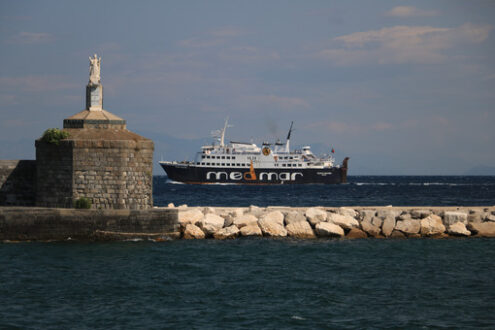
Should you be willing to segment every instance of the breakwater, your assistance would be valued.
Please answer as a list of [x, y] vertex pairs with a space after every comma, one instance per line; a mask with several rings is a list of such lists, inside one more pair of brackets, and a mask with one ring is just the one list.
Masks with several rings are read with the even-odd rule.
[[415, 238], [426, 237], [435, 238], [458, 237], [495, 237], [495, 207], [302, 207], [263, 207], [252, 206], [243, 208], [227, 207], [177, 207], [171, 206], [144, 210], [82, 210], [55, 208], [23, 207], [0, 207], [0, 241], [120, 240], [139, 239], [148, 239], [157, 241], [169, 239], [228, 239], [242, 237], [288, 237], [304, 239], [325, 238]]
[[183, 206], [179, 208], [178, 219], [181, 230], [181, 237], [188, 239], [202, 239], [207, 238], [224, 239], [247, 236], [290, 237], [307, 239], [318, 238], [408, 238], [431, 237], [435, 238], [456, 237], [495, 237], [495, 207], [348, 207], [333, 208], [329, 207], [292, 208], [286, 207], [271, 207], [263, 208], [252, 206], [247, 208], [197, 207], [190, 208]]

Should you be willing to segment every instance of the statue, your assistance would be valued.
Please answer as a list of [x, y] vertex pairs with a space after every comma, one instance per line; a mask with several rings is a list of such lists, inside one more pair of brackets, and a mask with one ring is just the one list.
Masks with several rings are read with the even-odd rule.
[[99, 59], [95, 53], [93, 58], [89, 56], [90, 64], [90, 78], [89, 80], [90, 84], [94, 84], [95, 85], [100, 84], [100, 74], [101, 56]]

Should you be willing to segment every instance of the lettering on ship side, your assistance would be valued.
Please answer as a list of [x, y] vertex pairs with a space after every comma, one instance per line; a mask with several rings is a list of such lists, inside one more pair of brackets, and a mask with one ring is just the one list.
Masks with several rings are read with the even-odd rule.
[[316, 174], [321, 176], [325, 176], [330, 175], [333, 173], [331, 172], [317, 172]]
[[206, 180], [211, 180], [218, 181], [223, 179], [228, 180], [239, 181], [243, 179], [243, 178], [248, 181], [256, 181], [259, 177], [259, 181], [295, 181], [298, 177], [298, 176], [302, 178], [304, 175], [300, 172], [292, 172], [294, 173], [286, 172], [277, 173], [275, 172], [260, 172], [258, 178], [255, 173], [251, 168], [250, 171], [242, 173], [243, 172], [234, 171], [229, 173], [222, 171], [218, 172], [212, 171], [206, 173]]

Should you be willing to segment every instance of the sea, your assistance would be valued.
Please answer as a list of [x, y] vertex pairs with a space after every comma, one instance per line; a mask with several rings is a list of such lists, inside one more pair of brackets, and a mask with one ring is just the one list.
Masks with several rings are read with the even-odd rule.
[[[367, 239], [363, 240], [325, 239], [306, 240], [294, 239], [243, 238], [229, 241], [203, 240], [189, 241], [181, 240], [158, 242], [143, 240], [100, 243], [70, 241], [48, 242], [0, 243], [0, 329], [334, 329], [495, 329], [495, 239], [483, 238], [429, 239]], [[228, 185], [196, 186], [167, 183], [166, 177], [154, 177], [154, 197], [156, 205], [176, 204], [224, 206], [274, 205], [301, 206], [383, 205], [412, 206], [445, 205], [487, 206], [495, 205], [495, 177], [359, 177], [349, 177], [349, 184], [333, 186], [232, 186]]]

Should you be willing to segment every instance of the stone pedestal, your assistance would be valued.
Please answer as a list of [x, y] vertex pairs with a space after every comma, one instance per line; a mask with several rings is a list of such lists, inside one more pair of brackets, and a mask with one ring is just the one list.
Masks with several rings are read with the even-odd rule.
[[60, 141], [59, 145], [50, 144], [41, 140], [36, 140], [37, 174], [37, 191], [36, 200], [38, 206], [55, 207], [73, 207], [75, 201], [82, 197], [92, 200], [92, 208], [103, 209], [144, 209], [152, 207], [152, 176], [153, 142], [127, 130], [86, 128], [78, 129], [63, 129], [71, 134], [68, 139]]
[[93, 111], [102, 110], [103, 108], [103, 86], [100, 84], [91, 84], [91, 83], [87, 85], [86, 90], [86, 109]]
[[[37, 206], [58, 207], [72, 207], [77, 199], [84, 197], [92, 200], [92, 208], [100, 209], [144, 209], [152, 207], [152, 164], [154, 145], [152, 141], [127, 130], [125, 120], [103, 109], [103, 87], [99, 81], [99, 61], [97, 70], [93, 71], [86, 89], [86, 109], [64, 120], [64, 131], [69, 132], [69, 137], [60, 141], [59, 144], [51, 144], [41, 139], [36, 140], [37, 179], [36, 202]], [[96, 61], [96, 55], [89, 61]]]

